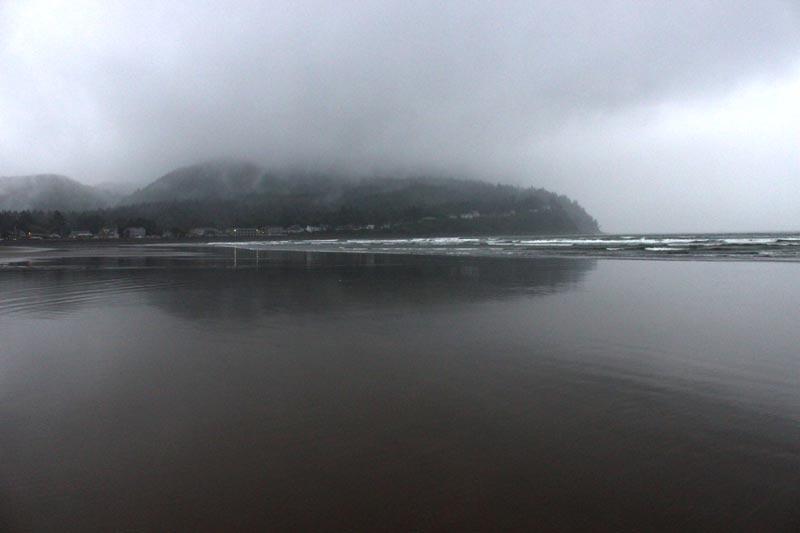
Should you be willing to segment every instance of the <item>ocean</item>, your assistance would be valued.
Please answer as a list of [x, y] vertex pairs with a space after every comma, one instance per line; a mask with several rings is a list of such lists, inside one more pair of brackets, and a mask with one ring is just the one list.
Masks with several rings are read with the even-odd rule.
[[517, 236], [471, 237], [389, 238], [288, 239], [269, 241], [215, 243], [216, 245], [257, 250], [333, 251], [353, 253], [387, 253], [425, 255], [447, 255], [532, 258], [558, 256], [634, 259], [730, 259], [800, 261], [800, 233], [779, 233], [620, 235], [602, 235], [559, 237], [523, 237]]
[[798, 234], [538, 238], [364, 239], [163, 245], [136, 244], [0, 249], [0, 531], [571, 530], [727, 530], [796, 531], [800, 526], [800, 275]]

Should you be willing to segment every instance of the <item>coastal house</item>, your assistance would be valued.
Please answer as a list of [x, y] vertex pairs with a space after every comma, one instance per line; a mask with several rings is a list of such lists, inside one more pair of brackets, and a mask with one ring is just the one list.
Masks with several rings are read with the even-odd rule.
[[280, 226], [266, 227], [266, 234], [269, 236], [281, 236], [288, 235], [287, 231], [284, 227]]
[[68, 237], [70, 239], [92, 239], [93, 235], [91, 231], [85, 230], [75, 230], [71, 231]]
[[124, 238], [131, 239], [140, 239], [146, 237], [146, 232], [145, 228], [141, 227], [127, 227], [123, 232]]
[[223, 232], [215, 228], [205, 227], [200, 227], [196, 228], [192, 228], [188, 233], [188, 237], [193, 238], [215, 237], [224, 236]]
[[98, 238], [103, 239], [119, 239], [119, 233], [117, 228], [101, 228], [97, 235]]
[[228, 234], [233, 237], [255, 237], [259, 236], [260, 232], [255, 228], [234, 228], [229, 230]]

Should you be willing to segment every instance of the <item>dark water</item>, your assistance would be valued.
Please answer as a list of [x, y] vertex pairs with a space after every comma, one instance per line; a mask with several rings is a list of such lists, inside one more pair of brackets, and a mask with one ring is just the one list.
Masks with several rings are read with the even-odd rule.
[[800, 271], [797, 263], [624, 261], [569, 258], [519, 259], [271, 252], [226, 249], [146, 252], [107, 247], [0, 271], [0, 529], [13, 531], [344, 530], [798, 530], [800, 526]]

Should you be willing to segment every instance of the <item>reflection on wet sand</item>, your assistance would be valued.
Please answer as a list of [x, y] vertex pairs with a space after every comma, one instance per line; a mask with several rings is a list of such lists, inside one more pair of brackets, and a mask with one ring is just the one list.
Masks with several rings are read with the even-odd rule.
[[268, 252], [218, 248], [198, 255], [181, 251], [175, 256], [163, 255], [139, 257], [117, 256], [107, 250], [100, 255], [58, 257], [29, 264], [35, 272], [18, 271], [0, 280], [0, 289], [4, 295], [0, 303], [0, 313], [41, 311], [46, 314], [62, 313], [83, 305], [96, 305], [98, 300], [115, 301], [122, 293], [142, 292], [149, 302], [167, 311], [187, 318], [234, 317], [238, 320], [257, 318], [261, 314], [292, 309], [304, 312], [319, 312], [352, 306], [378, 307], [446, 303], [561, 291], [576, 286], [596, 264], [596, 260], [551, 258], [538, 260], [448, 258], [302, 252]]
[[571, 259], [526, 260], [252, 252], [228, 249], [186, 256], [53, 258], [0, 272], [0, 528], [11, 531], [516, 530], [764, 529], [791, 530], [798, 524], [800, 405], [795, 383], [797, 331], [789, 315], [795, 301], [781, 296], [798, 285], [791, 265], [758, 265], [760, 277], [748, 275], [748, 265], [627, 262], [623, 265]]

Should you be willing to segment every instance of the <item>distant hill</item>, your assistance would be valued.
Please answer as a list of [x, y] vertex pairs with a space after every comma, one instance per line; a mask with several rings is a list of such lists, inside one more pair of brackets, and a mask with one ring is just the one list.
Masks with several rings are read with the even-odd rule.
[[50, 174], [35, 175], [8, 177], [0, 177], [0, 210], [16, 211], [29, 210], [38, 210], [83, 211], [109, 206], [114, 200], [110, 194], [82, 184], [65, 176]]
[[134, 204], [171, 201], [201, 200], [234, 198], [257, 192], [263, 192], [264, 170], [255, 164], [237, 161], [213, 161], [176, 169], [161, 177], [143, 188], [136, 191], [124, 199], [123, 203]]
[[435, 177], [391, 178], [379, 177], [356, 179], [321, 173], [269, 172], [252, 163], [237, 161], [214, 161], [176, 169], [122, 200], [116, 211], [126, 218], [142, 217], [156, 221], [160, 228], [185, 228], [195, 226], [238, 227], [286, 226], [293, 225], [360, 226], [369, 225], [390, 227], [395, 231], [414, 233], [594, 233], [600, 231], [597, 222], [579, 205], [571, 199], [542, 189], [513, 187], [471, 180]]
[[[574, 200], [543, 189], [496, 184], [473, 180], [427, 176], [355, 178], [328, 173], [269, 171], [252, 163], [228, 160], [208, 162], [176, 169], [117, 201], [121, 190], [109, 187], [88, 187], [63, 176], [47, 175], [0, 178], [0, 234], [6, 234], [13, 229], [36, 232], [89, 230], [95, 233], [104, 227], [144, 227], [149, 235], [167, 230], [174, 235], [185, 235], [193, 228], [295, 228], [313, 228], [314, 232], [412, 235], [545, 234], [599, 233], [598, 223]], [[60, 218], [48, 213], [55, 210], [63, 212]]]

